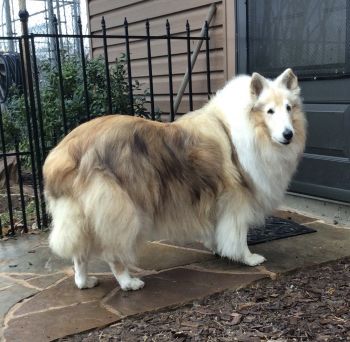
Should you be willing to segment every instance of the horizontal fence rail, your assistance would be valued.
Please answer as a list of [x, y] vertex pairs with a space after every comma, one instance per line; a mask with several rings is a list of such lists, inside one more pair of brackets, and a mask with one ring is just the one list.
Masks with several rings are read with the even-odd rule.
[[[102, 38], [106, 37], [109, 38], [122, 39], [126, 39], [126, 35], [100, 34], [84, 34], [80, 35], [68, 34], [46, 34], [32, 33], [29, 35], [21, 35], [21, 37], [0, 37], [0, 40], [10, 40], [29, 39], [30, 37], [45, 38], [76, 38], [82, 37], [83, 38]], [[128, 39], [135, 39], [144, 40], [148, 39], [147, 35], [128, 35]], [[154, 40], [159, 40], [157, 39], [166, 40], [167, 38], [167, 34], [162, 35], [152, 35], [148, 38]], [[185, 36], [181, 36], [171, 35], [171, 40], [186, 40], [189, 39]], [[201, 41], [205, 40], [208, 38], [198, 37], [192, 36], [190, 39], [194, 41], [200, 40]], [[101, 28], [102, 30], [102, 25]]]
[[[98, 116], [109, 114], [122, 114], [139, 116], [147, 119], [170, 122], [175, 120], [178, 114], [178, 107], [183, 95], [188, 99], [188, 111], [196, 110], [193, 97], [196, 92], [193, 80], [194, 45], [200, 42], [204, 42], [201, 52], [205, 54], [206, 96], [210, 97], [211, 92], [210, 75], [210, 51], [209, 22], [203, 23], [202, 36], [193, 36], [189, 22], [184, 23], [183, 34], [172, 34], [170, 21], [164, 22], [164, 34], [151, 34], [152, 26], [149, 20], [145, 20], [145, 35], [130, 34], [130, 25], [125, 17], [124, 24], [124, 34], [109, 34], [105, 19], [101, 20], [101, 34], [82, 34], [82, 25], [79, 17], [77, 21], [78, 35], [58, 34], [57, 19], [53, 17], [53, 34], [28, 33], [28, 12], [22, 11], [20, 15], [23, 35], [19, 37], [0, 37], [1, 47], [10, 40], [14, 42], [15, 51], [0, 51], [0, 100], [4, 96], [0, 110], [0, 237], [13, 235], [33, 229], [42, 229], [47, 227], [48, 223], [43, 192], [44, 188], [42, 170], [43, 163], [48, 153], [63, 137], [78, 125]], [[165, 66], [168, 72], [167, 77], [168, 92], [155, 92], [154, 75], [156, 68], [152, 51], [152, 46], [156, 40], [161, 40], [166, 48]], [[174, 91], [172, 41], [183, 42], [183, 71], [184, 79], [178, 92]], [[132, 47], [135, 42], [144, 42], [145, 76], [142, 85], [133, 72], [134, 65]], [[110, 53], [112, 39], [122, 40], [125, 50], [116, 60], [111, 60]], [[169, 105], [167, 110], [160, 111], [156, 102], [156, 96], [167, 97]], [[93, 40], [99, 40], [102, 53], [91, 56]], [[73, 54], [68, 54], [64, 44], [68, 44], [73, 39], [76, 50]], [[14, 65], [13, 56], [17, 57]]]

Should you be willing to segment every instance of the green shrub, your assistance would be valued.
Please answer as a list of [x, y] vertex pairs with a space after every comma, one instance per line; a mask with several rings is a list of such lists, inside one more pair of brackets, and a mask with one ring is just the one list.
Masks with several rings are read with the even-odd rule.
[[[64, 136], [60, 89], [59, 84], [59, 76], [57, 68], [47, 61], [38, 61], [41, 107], [42, 111], [43, 129], [46, 147], [50, 148], [60, 139]], [[86, 112], [82, 70], [80, 58], [76, 56], [64, 56], [62, 63], [62, 68], [65, 110], [69, 130], [88, 119]], [[18, 140], [21, 148], [28, 148], [28, 140], [27, 123], [24, 98], [23, 94], [17, 89], [12, 89], [7, 108], [3, 113], [4, 128], [7, 142], [7, 148], [13, 150], [15, 137]], [[89, 99], [90, 118], [96, 117], [106, 114], [108, 106], [107, 97], [104, 59], [100, 57], [86, 60], [86, 71]], [[128, 87], [125, 55], [121, 55], [110, 67], [110, 78], [113, 113], [125, 114], [129, 113]], [[135, 79], [132, 84], [134, 95], [134, 115], [147, 117], [145, 106], [147, 102], [148, 91], [143, 89], [142, 85]]]

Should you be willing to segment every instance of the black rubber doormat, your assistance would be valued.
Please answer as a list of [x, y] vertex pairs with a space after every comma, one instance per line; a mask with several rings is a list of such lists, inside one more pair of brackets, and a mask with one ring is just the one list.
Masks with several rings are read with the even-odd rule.
[[248, 234], [248, 245], [253, 245], [274, 240], [281, 239], [304, 234], [312, 233], [316, 232], [316, 230], [299, 224], [293, 221], [275, 217], [270, 217], [266, 219], [265, 226], [261, 227], [257, 227], [251, 228]]

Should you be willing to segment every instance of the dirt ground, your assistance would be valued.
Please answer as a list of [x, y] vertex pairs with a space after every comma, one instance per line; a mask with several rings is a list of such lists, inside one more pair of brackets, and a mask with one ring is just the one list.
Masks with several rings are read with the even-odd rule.
[[292, 274], [283, 276], [276, 281], [268, 280], [260, 281], [249, 288], [221, 293], [183, 307], [161, 312], [157, 312], [126, 319], [109, 327], [62, 339], [59, 341], [82, 341], [86, 342], [99, 341], [237, 341], [329, 341], [350, 341], [350, 258], [317, 268], [304, 270]]
[[[10, 189], [11, 195], [11, 201], [13, 213], [14, 226], [15, 232], [17, 236], [23, 234], [24, 230], [23, 219], [22, 206], [21, 202], [19, 186], [14, 184]], [[32, 232], [37, 229], [35, 210], [34, 191], [31, 185], [25, 184], [24, 183], [23, 188], [24, 201], [26, 216], [28, 231]], [[10, 220], [8, 208], [8, 201], [6, 189], [0, 188], [0, 218], [1, 222], [0, 231], [0, 239], [7, 240], [12, 234], [10, 226]]]

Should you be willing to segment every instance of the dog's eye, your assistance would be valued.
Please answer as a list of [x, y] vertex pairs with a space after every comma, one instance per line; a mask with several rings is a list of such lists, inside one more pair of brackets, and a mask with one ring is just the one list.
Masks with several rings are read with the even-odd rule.
[[286, 108], [288, 112], [291, 111], [291, 107], [288, 103], [286, 106]]
[[274, 110], [272, 109], [270, 109], [266, 112], [269, 114], [274, 114]]

